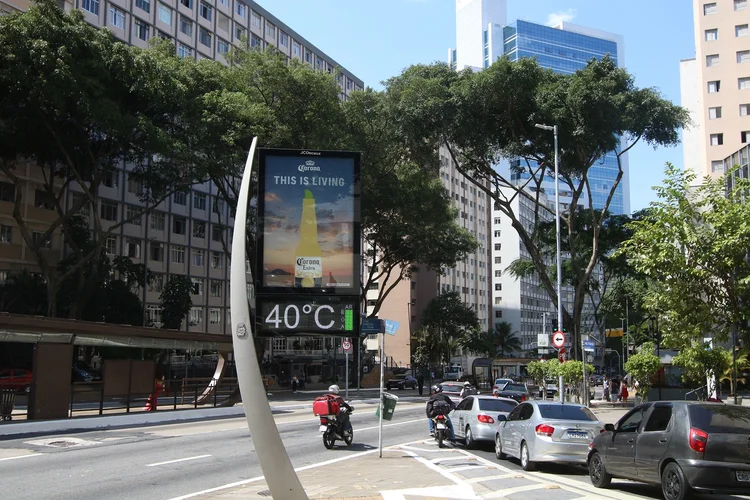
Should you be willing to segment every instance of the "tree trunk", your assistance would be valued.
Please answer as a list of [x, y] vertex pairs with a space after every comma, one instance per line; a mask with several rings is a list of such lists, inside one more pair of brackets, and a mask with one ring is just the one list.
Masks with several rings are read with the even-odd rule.
[[57, 313], [57, 300], [56, 302], [57, 286], [56, 281], [46, 276], [47, 304], [47, 317], [56, 317]]

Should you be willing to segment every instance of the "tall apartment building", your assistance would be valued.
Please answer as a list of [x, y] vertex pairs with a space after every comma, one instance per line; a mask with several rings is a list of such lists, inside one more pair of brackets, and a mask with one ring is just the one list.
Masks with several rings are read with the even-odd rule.
[[[169, 275], [178, 274], [189, 276], [193, 281], [193, 306], [184, 328], [190, 331], [223, 334], [230, 333], [229, 308], [229, 260], [222, 241], [229, 242], [233, 220], [229, 208], [218, 195], [216, 186], [207, 183], [194, 186], [188, 193], [177, 193], [156, 207], [152, 212], [118, 228], [105, 244], [111, 255], [125, 255], [137, 263], [145, 263], [157, 277], [149, 288], [140, 292], [148, 316], [157, 326], [160, 321], [160, 292]], [[61, 5], [66, 9], [78, 8], [92, 25], [109, 29], [124, 42], [145, 48], [150, 38], [157, 36], [174, 41], [179, 56], [222, 60], [231, 45], [247, 38], [251, 46], [259, 48], [274, 46], [288, 57], [303, 61], [318, 70], [332, 73], [339, 69], [340, 98], [346, 99], [351, 92], [363, 89], [363, 82], [288, 26], [251, 0], [136, 0], [132, 3], [121, 0], [66, 0]], [[83, 207], [86, 214], [97, 209], [104, 225], [128, 219], [142, 205], [138, 198], [141, 184], [129, 176], [130, 165], [121, 164], [104, 182], [100, 189], [101, 199], [97, 207]], [[37, 264], [22, 239], [12, 215], [13, 187], [0, 177], [0, 280], [21, 269], [37, 270]], [[26, 182], [24, 216], [31, 227], [43, 233], [56, 216], [46, 203], [39, 169], [28, 165], [17, 173]], [[46, 251], [53, 262], [63, 258], [65, 250], [62, 234], [54, 234]], [[0, 13], [23, 11], [29, 7], [28, 0], [0, 0]], [[276, 352], [304, 351], [292, 346], [296, 339], [280, 339], [284, 343], [275, 343]], [[80, 189], [72, 185], [64, 198], [69, 208], [80, 194]], [[326, 352], [321, 338], [307, 351]], [[248, 273], [248, 291], [252, 293], [250, 277]], [[326, 339], [329, 348], [333, 347], [333, 339]]]
[[724, 173], [724, 160], [750, 142], [750, 11], [747, 0], [693, 0], [695, 48], [695, 58], [683, 60], [680, 64], [681, 98], [682, 105], [690, 110], [694, 125], [683, 131], [684, 168], [693, 172], [699, 179], [709, 175], [720, 175]]

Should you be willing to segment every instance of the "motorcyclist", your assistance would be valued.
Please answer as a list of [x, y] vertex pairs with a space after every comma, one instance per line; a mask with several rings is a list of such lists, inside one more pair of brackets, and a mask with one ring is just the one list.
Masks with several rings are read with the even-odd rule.
[[[433, 411], [433, 406], [436, 401], [442, 401], [448, 403], [450, 406], [451, 410], [455, 409], [456, 405], [448, 396], [442, 393], [442, 387], [438, 385], [431, 388], [432, 396], [427, 400], [426, 412], [429, 422], [430, 435], [434, 435], [434, 424], [433, 419], [437, 416]], [[455, 443], [455, 438], [454, 429], [450, 419], [446, 414], [446, 424], [449, 430], [449, 438], [452, 443]]]
[[472, 387], [470, 382], [469, 381], [465, 381], [459, 395], [462, 399], [469, 395], [473, 393]]
[[[338, 385], [334, 384], [328, 388], [328, 396], [335, 400], [339, 404], [340, 410], [338, 415], [336, 415], [337, 419], [340, 424], [343, 431], [351, 430], [350, 413], [353, 412], [353, 408], [339, 395], [340, 389]], [[341, 409], [345, 409], [348, 411], [341, 411]]]

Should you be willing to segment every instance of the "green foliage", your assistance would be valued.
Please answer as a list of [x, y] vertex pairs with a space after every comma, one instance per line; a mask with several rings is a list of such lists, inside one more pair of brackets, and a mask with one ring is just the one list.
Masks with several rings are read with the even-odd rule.
[[[685, 382], [694, 386], [702, 386], [707, 384], [707, 376], [712, 373], [719, 377], [723, 374], [731, 364], [731, 354], [721, 347], [715, 347], [711, 348], [709, 343], [701, 341], [695, 341], [688, 346], [681, 348], [677, 356], [673, 357], [672, 364], [683, 367], [684, 371], [682, 376]], [[714, 388], [710, 387], [708, 393], [712, 393]]]
[[657, 374], [661, 367], [661, 361], [655, 353], [656, 349], [654, 343], [646, 342], [640, 348], [638, 352], [630, 356], [624, 365], [624, 370], [637, 380], [639, 385], [638, 393], [642, 400], [646, 400], [649, 391], [651, 387], [653, 377]]
[[[557, 372], [558, 375], [562, 375], [564, 382], [576, 386], [582, 382], [583, 378], [583, 362], [579, 361], [568, 361], [558, 365]], [[591, 364], [586, 364], [586, 371], [588, 375], [594, 373], [594, 368]]]
[[188, 314], [192, 306], [192, 300], [191, 296], [193, 288], [193, 284], [191, 278], [183, 275], [171, 275], [164, 288], [160, 296], [162, 311], [162, 328], [169, 329], [179, 329], [183, 321]]
[[734, 378], [735, 374], [735, 367], [737, 372], [737, 383], [746, 383], [746, 378], [740, 375], [750, 367], [750, 361], [747, 351], [739, 351], [735, 360], [733, 359], [731, 351], [726, 353], [726, 368], [722, 374], [721, 373], [720, 382], [728, 381], [730, 385], [730, 396], [735, 394]]
[[458, 292], [451, 291], [443, 293], [430, 301], [422, 313], [422, 323], [425, 333], [424, 342], [428, 350], [432, 352], [445, 363], [449, 363], [451, 358], [463, 341], [471, 332], [479, 329], [479, 321], [475, 311], [463, 303]]
[[522, 344], [521, 340], [517, 337], [516, 333], [511, 331], [512, 325], [507, 322], [502, 322], [495, 325], [493, 329], [488, 331], [482, 330], [478, 328], [470, 330], [460, 339], [460, 346], [468, 350], [477, 354], [493, 358], [497, 356], [503, 357], [508, 353], [521, 350]]
[[546, 362], [536, 361], [531, 361], [527, 366], [527, 372], [529, 376], [537, 383], [541, 385], [543, 384], [546, 376], [546, 369], [545, 371]]
[[24, 270], [20, 272], [9, 276], [4, 283], [0, 284], [0, 311], [19, 314], [38, 315], [44, 315], [47, 310], [46, 286], [42, 277], [38, 274], [34, 274]]

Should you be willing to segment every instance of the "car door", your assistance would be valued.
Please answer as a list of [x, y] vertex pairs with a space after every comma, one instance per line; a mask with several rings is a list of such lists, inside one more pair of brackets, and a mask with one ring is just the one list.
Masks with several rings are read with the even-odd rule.
[[513, 438], [514, 426], [519, 422], [522, 405], [519, 405], [510, 412], [507, 418], [507, 421], [502, 424], [503, 428], [500, 434], [501, 436], [503, 449], [507, 450], [506, 453], [518, 457], [518, 450], [514, 446]]
[[518, 418], [512, 422], [512, 428], [510, 434], [511, 449], [514, 450], [515, 456], [520, 456], [520, 446], [525, 434], [527, 428], [529, 424], [529, 420], [533, 414], [534, 410], [532, 405], [528, 403], [523, 403], [517, 407], [514, 411], [518, 410]]
[[625, 415], [617, 424], [612, 436], [608, 441], [606, 454], [604, 458], [605, 465], [609, 472], [616, 475], [620, 475], [628, 477], [636, 477], [635, 454], [636, 440], [643, 421], [644, 414], [649, 405], [642, 405], [635, 408]]
[[659, 482], [659, 465], [667, 450], [674, 425], [673, 420], [673, 405], [669, 403], [656, 402], [644, 419], [645, 423], [637, 436], [635, 452], [636, 473], [644, 482]]
[[475, 398], [471, 397], [467, 397], [462, 400], [453, 411], [451, 418], [454, 428], [454, 432], [457, 437], [464, 437], [465, 431], [464, 431], [469, 414], [473, 406]]

